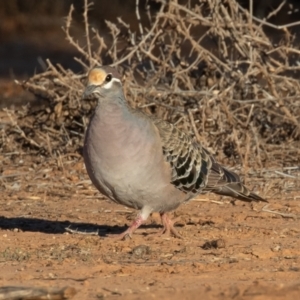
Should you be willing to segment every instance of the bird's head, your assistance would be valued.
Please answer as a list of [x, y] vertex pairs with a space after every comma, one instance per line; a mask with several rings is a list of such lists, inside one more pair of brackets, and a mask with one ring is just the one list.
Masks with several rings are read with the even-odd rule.
[[100, 67], [96, 67], [91, 70], [88, 74], [87, 80], [87, 84], [82, 97], [83, 99], [98, 98], [104, 97], [117, 92], [121, 89], [122, 91], [121, 76], [114, 68], [108, 66], [104, 66]]

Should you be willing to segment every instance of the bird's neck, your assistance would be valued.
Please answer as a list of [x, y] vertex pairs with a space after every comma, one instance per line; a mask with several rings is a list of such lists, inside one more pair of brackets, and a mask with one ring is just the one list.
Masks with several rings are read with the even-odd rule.
[[140, 148], [145, 146], [145, 137], [152, 128], [149, 120], [130, 108], [127, 103], [123, 103], [118, 101], [112, 101], [108, 103], [99, 103], [93, 116], [90, 121], [90, 123], [85, 136], [85, 148], [92, 152], [102, 153], [102, 157], [108, 158], [112, 156], [121, 158], [125, 156], [129, 153], [134, 153], [138, 152], [141, 153]]
[[99, 101], [94, 114], [93, 119], [99, 123], [99, 127], [101, 125], [110, 127], [112, 126], [116, 126], [131, 118], [132, 116], [132, 110], [128, 103], [123, 100], [125, 99], [119, 98], [115, 98], [111, 101], [102, 101], [104, 102]]

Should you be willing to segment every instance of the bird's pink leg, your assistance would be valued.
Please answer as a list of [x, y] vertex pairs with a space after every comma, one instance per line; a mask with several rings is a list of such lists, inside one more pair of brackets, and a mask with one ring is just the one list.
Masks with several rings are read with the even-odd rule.
[[144, 206], [142, 209], [135, 220], [134, 221], [127, 230], [126, 229], [123, 233], [116, 235], [112, 234], [108, 235], [107, 236], [115, 238], [121, 240], [127, 238], [125, 237], [130, 237], [131, 239], [131, 236], [136, 229], [140, 227], [147, 219], [152, 211], [151, 207]]
[[169, 235], [172, 233], [175, 237], [179, 238], [183, 238], [182, 237], [174, 227], [175, 222], [176, 224], [177, 219], [176, 219], [173, 221], [170, 219], [167, 213], [162, 213], [160, 214], [163, 226], [163, 228], [160, 234], [164, 234]]
[[138, 216], [130, 226], [130, 227], [120, 234], [108, 234], [107, 236], [114, 238], [118, 240], [122, 240], [128, 238], [126, 237], [130, 237], [131, 238], [134, 231], [144, 223], [145, 221], [142, 216], [142, 215], [139, 214]]

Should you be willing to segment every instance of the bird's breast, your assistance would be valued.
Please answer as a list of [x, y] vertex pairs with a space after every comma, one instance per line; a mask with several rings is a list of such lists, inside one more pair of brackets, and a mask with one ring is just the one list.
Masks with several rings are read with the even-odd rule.
[[92, 119], [86, 134], [84, 148], [84, 159], [89, 176], [98, 189], [100, 185], [115, 187], [119, 185], [123, 185], [125, 189], [140, 189], [145, 188], [145, 184], [153, 181], [153, 177], [159, 176], [154, 171], [153, 165], [161, 163], [162, 158], [162, 153], [161, 146], [151, 123], [146, 120], [132, 120], [110, 120], [107, 123], [102, 120]]

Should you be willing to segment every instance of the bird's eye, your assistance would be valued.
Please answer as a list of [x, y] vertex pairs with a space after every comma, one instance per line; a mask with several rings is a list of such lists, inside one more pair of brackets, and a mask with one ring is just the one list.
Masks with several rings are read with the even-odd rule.
[[110, 82], [112, 78], [112, 75], [110, 74], [108, 74], [105, 79], [106, 82]]

